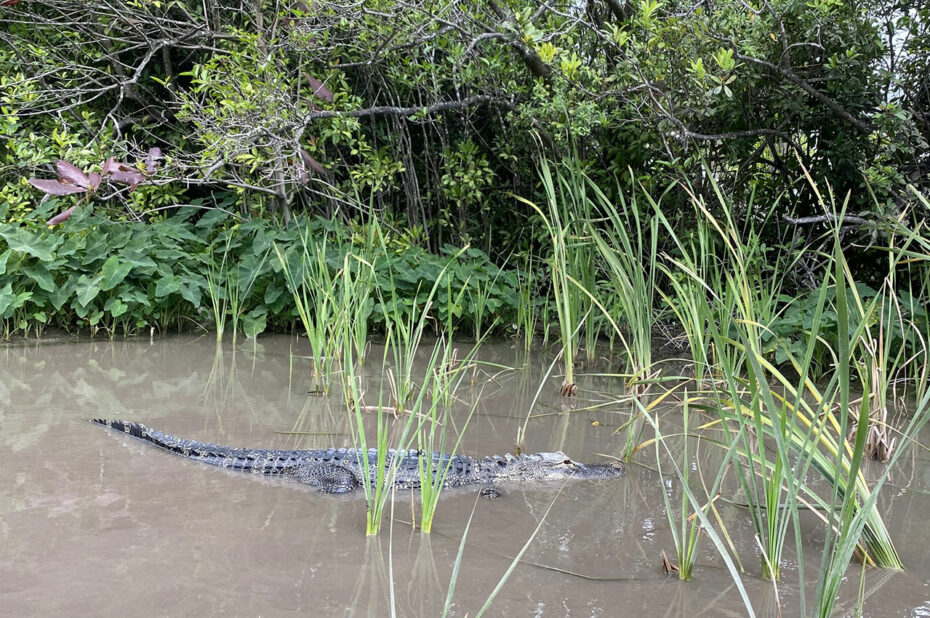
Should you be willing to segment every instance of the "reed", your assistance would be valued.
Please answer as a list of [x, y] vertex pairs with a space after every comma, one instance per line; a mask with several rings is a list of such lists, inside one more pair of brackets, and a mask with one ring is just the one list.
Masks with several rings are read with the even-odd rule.
[[[651, 427], [654, 433], [654, 442], [657, 449], [661, 448], [664, 454], [657, 453], [657, 457], [664, 457], [680, 482], [683, 498], [679, 521], [683, 533], [679, 536], [675, 529], [676, 525], [673, 508], [670, 502], [666, 502], [666, 510], [676, 543], [676, 549], [681, 548], [678, 552], [692, 562], [696, 556], [697, 542], [696, 534], [704, 534], [711, 541], [723, 561], [731, 577], [749, 616], [756, 616], [742, 578], [741, 571], [722, 536], [709, 517], [709, 513], [714, 511], [712, 498], [702, 504], [688, 482], [690, 475], [676, 462], [676, 454], [667, 438], [661, 431], [657, 412], [653, 412], [638, 398], [634, 398], [633, 403], [638, 406], [642, 417]], [[727, 468], [737, 449], [731, 444], [720, 467], [709, 495], [716, 496], [721, 485]], [[687, 523], [691, 517], [700, 527], [700, 531], [691, 531]], [[683, 515], [689, 511], [693, 514], [688, 516]], [[680, 564], [686, 562], [679, 557]]]
[[[396, 427], [385, 415], [384, 388], [378, 388], [378, 404], [376, 408], [373, 440], [370, 440], [365, 420], [368, 408], [363, 404], [363, 395], [356, 371], [357, 366], [354, 356], [355, 348], [347, 332], [342, 338], [343, 344], [341, 382], [348, 413], [352, 420], [353, 441], [359, 453], [359, 465], [362, 470], [361, 481], [366, 503], [366, 535], [373, 536], [379, 533], [385, 507], [391, 498], [398, 468], [403, 458], [394, 454], [409, 450], [413, 442], [415, 430], [415, 415], [400, 416]], [[382, 369], [387, 365], [387, 348], [382, 359]], [[349, 327], [343, 322], [344, 329]]]
[[697, 388], [703, 388], [705, 376], [712, 364], [707, 333], [709, 320], [714, 319], [707, 303], [707, 296], [714, 294], [708, 283], [713, 275], [713, 245], [708, 222], [702, 217], [696, 219], [694, 232], [689, 239], [683, 241], [661, 210], [656, 210], [656, 216], [668, 237], [677, 249], [677, 256], [662, 254], [662, 260], [656, 263], [656, 268], [665, 278], [669, 291], [665, 291], [662, 286], [656, 286], [656, 291], [678, 321], [686, 338], [691, 355], [693, 374]]
[[586, 262], [585, 256], [590, 252], [589, 244], [575, 238], [572, 233], [576, 213], [571, 210], [574, 193], [554, 177], [545, 157], [540, 163], [539, 171], [546, 197], [546, 211], [536, 204], [517, 195], [518, 200], [531, 207], [539, 216], [544, 225], [552, 247], [552, 256], [549, 263], [552, 290], [561, 337], [563, 374], [561, 389], [562, 396], [573, 396], [578, 393], [573, 371], [579, 348], [578, 334], [586, 314], [583, 309], [585, 295], [579, 290], [577, 272], [572, 268]]
[[[490, 294], [495, 287], [506, 266], [506, 262], [492, 277], [488, 278], [486, 274], [481, 272], [475, 274], [469, 279], [472, 284], [463, 286], [454, 304], [450, 302], [449, 307], [459, 306], [467, 295], [469, 308], [472, 316], [472, 336], [475, 341], [481, 341], [489, 331], [493, 329], [497, 322], [497, 317], [488, 322], [489, 314], [493, 314], [495, 306]], [[452, 335], [453, 331], [450, 324], [446, 330], [447, 334]]]
[[[635, 194], [627, 198], [618, 182], [615, 190], [619, 204], [613, 202], [588, 176], [583, 176], [584, 199], [591, 201], [599, 218], [587, 220], [588, 233], [592, 239], [606, 271], [606, 284], [617, 311], [610, 315], [613, 326], [623, 322], [626, 332], [615, 330], [625, 349], [628, 371], [634, 380], [643, 377], [652, 365], [652, 330], [655, 319], [654, 314], [657, 266], [658, 218], [655, 214], [644, 217]], [[646, 194], [653, 211], [660, 211], [659, 204]]]
[[327, 256], [329, 241], [325, 235], [319, 238], [312, 236], [309, 226], [300, 230], [300, 251], [283, 253], [276, 243], [274, 248], [296, 307], [311, 349], [312, 359], [312, 370], [316, 388], [325, 392], [333, 359], [341, 346], [340, 338], [344, 333], [336, 323], [339, 313], [336, 304], [337, 295], [334, 291], [335, 279], [327, 263]]
[[454, 440], [449, 435], [453, 422], [451, 411], [457, 391], [474, 366], [472, 362], [478, 349], [477, 344], [460, 359], [450, 340], [443, 336], [436, 341], [424, 372], [422, 384], [417, 397], [410, 409], [409, 414], [417, 418], [416, 441], [418, 451], [422, 454], [439, 453], [438, 459], [422, 456], [418, 459], [420, 479], [420, 529], [425, 534], [429, 534], [446, 478], [472, 415], [478, 403], [476, 397], [466, 417], [456, 429]]
[[[884, 532], [876, 507], [877, 496], [903, 449], [899, 449], [890, 455], [888, 466], [869, 492], [851, 492], [840, 486], [835, 486], [832, 494], [833, 520], [828, 528], [819, 574], [815, 603], [817, 615], [825, 617], [831, 615], [841, 583], [846, 575], [847, 568], [861, 538], [868, 551], [867, 558], [873, 558], [878, 565], [900, 569], [902, 565], [889, 539], [885, 540], [879, 533]], [[865, 484], [860, 469], [866, 453], [870, 413], [868, 392], [861, 398], [852, 446], [837, 453], [832, 460], [835, 466], [844, 470], [847, 480], [857, 478], [857, 486]], [[840, 427], [844, 427], [847, 415], [844, 407], [849, 405], [849, 365], [842, 362], [844, 357], [862, 336], [863, 327], [868, 321], [866, 314], [854, 333], [850, 334], [846, 318], [839, 321], [837, 378], [840, 392]], [[837, 288], [837, 313], [842, 316], [848, 316], [846, 296], [846, 278], [852, 283], [851, 273], [842, 256], [838, 232], [834, 231], [835, 276]], [[899, 434], [903, 446], [912, 442], [929, 417], [927, 408], [930, 398], [929, 392], [918, 403], [907, 425]]]
[[[690, 580], [697, 555], [698, 542], [700, 537], [700, 520], [695, 516], [690, 516], [687, 492], [682, 490], [677, 519], [668, 492], [663, 491], [664, 506], [675, 546], [678, 563], [676, 568], [679, 578], [684, 581]], [[688, 452], [689, 422], [688, 394], [686, 389], [684, 397], [682, 421], [683, 429], [681, 464], [677, 469], [682, 474], [678, 481], [684, 486], [690, 486], [691, 463]], [[657, 433], [654, 443], [657, 467], [662, 485], [666, 487], [666, 479], [662, 472], [662, 460], [659, 442], [667, 438], [659, 434], [659, 420], [657, 414], [654, 425]]]
[[417, 353], [427, 326], [433, 319], [431, 312], [437, 293], [448, 280], [449, 266], [467, 250], [467, 245], [451, 257], [450, 261], [438, 274], [425, 300], [421, 303], [416, 293], [410, 305], [403, 305], [395, 283], [394, 273], [389, 271], [386, 294], [379, 285], [377, 289], [379, 301], [384, 309], [386, 334], [386, 349], [390, 350], [393, 357], [393, 371], [388, 375], [393, 384], [394, 402], [398, 413], [402, 413], [410, 400], [415, 394], [416, 386], [413, 380], [413, 371]]
[[446, 618], [451, 607], [463, 557], [467, 538], [480, 497], [476, 496], [475, 502], [465, 526], [462, 535], [454, 562], [445, 600], [443, 606], [441, 618]]
[[[802, 592], [800, 614], [829, 616], [852, 556], [858, 552], [865, 563], [896, 570], [903, 566], [875, 503], [892, 464], [928, 419], [924, 371], [916, 367], [927, 355], [924, 337], [899, 335], [907, 349], [891, 344], [894, 333], [914, 332], [919, 309], [912, 299], [905, 306], [896, 292], [895, 275], [901, 265], [920, 269], [926, 262], [930, 247], [920, 225], [911, 230], [899, 230], [886, 248], [888, 276], [879, 294], [863, 297], [844, 256], [838, 231], [845, 209], [821, 198], [824, 209], [835, 213], [836, 227], [832, 232], [832, 249], [822, 256], [828, 267], [813, 296], [815, 306], [805, 326], [806, 336], [802, 352], [785, 348], [786, 365], [774, 365], [767, 344], [788, 300], [781, 292], [784, 276], [802, 253], [796, 250], [770, 255], [753, 223], [737, 227], [733, 211], [708, 174], [719, 202], [713, 210], [692, 192], [692, 201], [699, 218], [694, 234], [688, 239], [681, 238], [657, 207], [655, 212], [673, 247], [657, 265], [668, 282], [667, 292], [659, 292], [683, 326], [696, 361], [715, 371], [715, 380], [703, 381], [701, 367], [694, 371], [710, 393], [688, 401], [684, 409], [695, 408], [718, 416], [701, 429], [718, 429], [727, 459], [739, 458], [744, 465], [734, 466], [759, 543], [763, 576], [778, 580], [785, 544], [793, 537], [801, 582], [805, 581], [800, 511], [809, 511], [824, 521], [828, 532], [818, 572], [818, 587], [813, 601]], [[891, 448], [887, 415], [892, 384], [907, 375], [917, 387], [919, 403], [907, 425], [898, 430], [898, 448]], [[684, 508], [678, 510], [667, 499], [666, 506], [684, 578], [688, 574], [694, 530], [685, 524]], [[633, 401], [642, 408], [639, 418], [653, 425], [657, 449], [662, 444], [684, 488], [689, 484], [689, 470], [676, 464], [672, 446], [659, 430], [658, 421], [641, 401]], [[888, 458], [889, 466], [879, 480], [869, 485], [861, 472], [863, 459], [874, 452]], [[825, 385], [815, 384], [815, 371], [824, 355], [835, 369]], [[854, 398], [852, 372], [857, 376], [862, 398]], [[720, 544], [717, 548], [721, 556], [739, 558]], [[695, 517], [702, 515], [698, 504], [691, 503]], [[716, 256], [712, 246], [723, 247], [724, 253]]]
[[532, 346], [540, 319], [540, 301], [537, 296], [538, 281], [536, 276], [537, 264], [537, 258], [531, 252], [524, 256], [518, 275], [518, 293], [520, 301], [517, 307], [516, 322], [514, 326], [518, 339], [522, 333], [522, 339], [524, 351], [528, 351]]
[[211, 246], [209, 261], [206, 274], [207, 288], [214, 320], [214, 326], [217, 342], [222, 341], [226, 325], [228, 302], [228, 295], [226, 289], [226, 282], [228, 281], [230, 268], [228, 262], [230, 253], [229, 248], [231, 237], [227, 235], [226, 244], [222, 253], [222, 258], [217, 265], [216, 256], [216, 248]]

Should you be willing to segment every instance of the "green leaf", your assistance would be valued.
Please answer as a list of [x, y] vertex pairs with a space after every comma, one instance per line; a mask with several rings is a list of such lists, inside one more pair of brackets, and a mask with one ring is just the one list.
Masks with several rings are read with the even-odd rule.
[[6, 268], [7, 262], [9, 258], [12, 253], [12, 249], [8, 249], [8, 250], [1, 254], [0, 255], [0, 275], [2, 275], [6, 272]]
[[200, 308], [202, 297], [201, 287], [196, 281], [187, 281], [182, 285], [180, 287], [180, 293], [183, 298], [196, 308]]
[[271, 305], [284, 293], [285, 289], [273, 283], [269, 283], [265, 290], [264, 297], [264, 303], [267, 305]]
[[210, 210], [200, 218], [196, 224], [196, 228], [204, 228], [210, 230], [229, 217], [226, 212], [218, 209]]
[[100, 290], [105, 291], [111, 290], [121, 283], [133, 268], [133, 264], [124, 260], [120, 257], [114, 255], [107, 259], [101, 270]]
[[53, 276], [43, 264], [38, 263], [24, 268], [23, 272], [31, 279], [42, 289], [48, 292], [52, 292], [56, 289]]
[[64, 285], [58, 287], [49, 294], [49, 299], [56, 310], [60, 310], [68, 301], [76, 288], [77, 277], [73, 274]]
[[265, 307], [260, 307], [243, 316], [243, 331], [247, 337], [251, 338], [256, 336], [265, 330], [266, 324], [267, 311]]
[[112, 317], [116, 318], [125, 313], [130, 308], [117, 297], [113, 297], [108, 300], [104, 306], [104, 311], [109, 312]]
[[9, 226], [0, 227], [0, 237], [4, 237], [10, 249], [30, 255], [42, 261], [51, 261], [54, 257], [48, 244], [36, 234], [31, 232], [25, 228]]
[[85, 307], [96, 298], [100, 291], [99, 285], [100, 275], [91, 279], [85, 275], [81, 275], [77, 282], [76, 289], [78, 303], [81, 307]]
[[93, 235], [92, 241], [89, 234], [89, 241], [84, 253], [81, 257], [81, 262], [83, 266], [91, 266], [103, 258], [111, 251], [108, 242], [108, 234], [102, 233], [98, 235]]
[[121, 252], [120, 256], [121, 259], [129, 263], [133, 267], [142, 270], [144, 273], [149, 274], [155, 270], [157, 265], [153, 259], [139, 250], [129, 250]]
[[7, 285], [0, 289], [0, 317], [6, 318], [12, 316], [12, 307], [13, 301], [12, 284], [7, 282]]
[[166, 275], [158, 280], [155, 291], [155, 298], [161, 298], [167, 296], [180, 290], [180, 281], [173, 275]]

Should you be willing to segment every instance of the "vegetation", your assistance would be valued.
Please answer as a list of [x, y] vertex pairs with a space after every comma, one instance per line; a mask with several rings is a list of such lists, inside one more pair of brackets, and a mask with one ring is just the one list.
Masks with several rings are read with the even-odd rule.
[[[73, 333], [79, 329], [119, 336], [169, 330], [212, 329], [221, 338], [227, 323], [250, 338], [268, 329], [291, 332], [299, 322], [314, 344], [332, 339], [331, 321], [316, 317], [341, 300], [333, 295], [339, 270], [368, 234], [382, 234], [386, 248], [364, 268], [374, 273], [370, 284], [377, 288], [368, 301], [353, 305], [362, 313], [353, 321], [385, 333], [391, 320], [406, 319], [428, 300], [430, 288], [446, 285], [473, 295], [448, 298], [437, 293], [431, 301], [440, 320], [455, 331], [472, 332], [477, 319], [487, 321], [491, 317], [508, 326], [515, 318], [519, 302], [517, 273], [499, 270], [480, 249], [446, 250], [439, 256], [402, 243], [382, 228], [360, 224], [350, 227], [318, 218], [302, 220], [284, 229], [257, 219], [228, 222], [226, 213], [214, 210], [192, 221], [198, 210], [188, 208], [150, 223], [116, 222], [79, 210], [62, 227], [48, 228], [40, 222], [49, 210], [43, 208], [21, 223], [0, 223], [0, 336], [40, 334], [50, 325]], [[482, 298], [480, 311], [474, 299]]]
[[[469, 243], [488, 252], [532, 241], [524, 227], [536, 214], [514, 194], [541, 204], [534, 161], [540, 146], [554, 159], [572, 152], [586, 164], [598, 185], [613, 200], [617, 176], [626, 190], [643, 183], [652, 192], [672, 179], [690, 180], [705, 198], [712, 192], [704, 166], [734, 203], [770, 204], [782, 197], [778, 218], [824, 217], [803, 170], [819, 182], [827, 177], [837, 196], [851, 195], [849, 210], [866, 234], [886, 216], [895, 216], [916, 202], [905, 186], [928, 187], [930, 123], [925, 65], [930, 43], [927, 6], [906, 3], [778, 0], [755, 5], [729, 0], [696, 9], [688, 2], [598, 0], [572, 10], [520, 0], [449, 3], [440, 8], [415, 0], [382, 0], [362, 6], [337, 0], [266, 2], [137, 1], [120, 5], [54, 0], [47, 2], [6, 2], [0, 9], [0, 29], [5, 45], [0, 54], [0, 217], [20, 220], [42, 198], [27, 179], [51, 180], [56, 160], [105, 177], [104, 162], [115, 157], [117, 175], [97, 184], [92, 200], [110, 215], [138, 219], [193, 199], [251, 216], [288, 218], [303, 211], [333, 216], [347, 193], [415, 235], [431, 250]], [[680, 191], [664, 202], [673, 223], [689, 212], [687, 195]], [[774, 224], [764, 231], [766, 243], [778, 236]], [[342, 214], [355, 217], [353, 200]]]

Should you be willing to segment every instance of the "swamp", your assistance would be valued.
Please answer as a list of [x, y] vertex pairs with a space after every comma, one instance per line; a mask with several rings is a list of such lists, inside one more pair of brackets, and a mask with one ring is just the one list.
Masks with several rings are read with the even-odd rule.
[[594, 0], [559, 2], [516, 0], [134, 0], [122, 2], [0, 0], [0, 461], [0, 613], [5, 615], [480, 616], [930, 616], [930, 140], [930, 9], [925, 2]]

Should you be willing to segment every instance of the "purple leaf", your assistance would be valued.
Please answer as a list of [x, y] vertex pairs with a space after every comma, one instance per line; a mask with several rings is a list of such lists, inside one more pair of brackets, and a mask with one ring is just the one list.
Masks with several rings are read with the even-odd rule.
[[96, 173], [92, 172], [87, 175], [89, 183], [88, 189], [91, 191], [95, 191], [99, 186], [103, 175]]
[[318, 174], [324, 175], [326, 172], [325, 168], [305, 151], [304, 149], [301, 149], [300, 152], [301, 157], [306, 167]]
[[145, 176], [135, 168], [125, 163], [115, 161], [114, 157], [110, 157], [103, 165], [101, 175], [105, 177], [108, 176], [112, 181], [124, 184], [130, 185], [133, 191], [137, 185], [145, 180]]
[[115, 158], [111, 156], [105, 162], [102, 166], [101, 171], [101, 176], [105, 177], [106, 176], [117, 168], [117, 163], [115, 162]]
[[87, 175], [76, 166], [66, 161], [60, 160], [55, 165], [60, 177], [65, 181], [84, 188], [89, 188], [91, 184]]
[[306, 73], [303, 73], [310, 86], [313, 90], [314, 95], [326, 102], [332, 103], [334, 99], [333, 94], [321, 81]]
[[51, 195], [61, 196], [87, 192], [86, 188], [77, 186], [73, 184], [62, 182], [58, 180], [30, 179], [27, 181], [35, 187], [44, 192]]
[[135, 170], [124, 170], [120, 169], [120, 170], [111, 171], [109, 175], [110, 180], [120, 183], [129, 185], [133, 188], [145, 180], [145, 177], [139, 172]]
[[52, 226], [62, 223], [68, 219], [72, 214], [75, 209], [75, 205], [58, 214], [52, 218], [47, 221], [47, 226], [51, 227]]
[[153, 147], [149, 149], [145, 162], [146, 171], [150, 174], [154, 173], [158, 166], [158, 162], [162, 157], [161, 149], [157, 147]]

